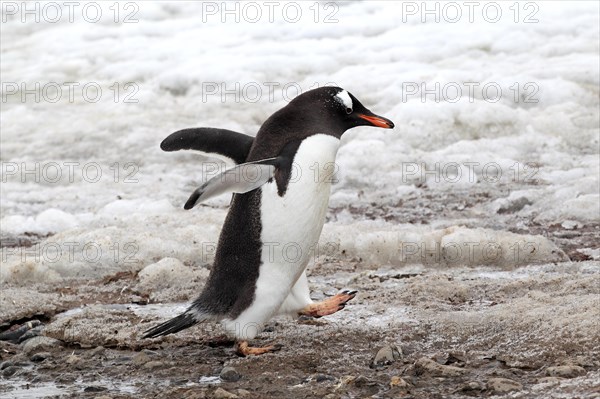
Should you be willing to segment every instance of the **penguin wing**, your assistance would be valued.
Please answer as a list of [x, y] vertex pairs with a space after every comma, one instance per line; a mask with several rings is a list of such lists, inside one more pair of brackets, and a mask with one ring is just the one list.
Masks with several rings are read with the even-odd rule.
[[254, 141], [253, 137], [240, 133], [224, 129], [202, 127], [185, 129], [173, 133], [163, 140], [160, 146], [163, 151], [196, 150], [212, 155], [223, 157], [230, 162], [234, 164], [241, 164], [245, 162], [251, 147]]
[[258, 188], [272, 179], [275, 173], [279, 158], [270, 158], [262, 160], [240, 164], [213, 177], [193, 192], [185, 204], [184, 209], [188, 210], [193, 208], [197, 204], [210, 198], [227, 192], [240, 193], [245, 193]]

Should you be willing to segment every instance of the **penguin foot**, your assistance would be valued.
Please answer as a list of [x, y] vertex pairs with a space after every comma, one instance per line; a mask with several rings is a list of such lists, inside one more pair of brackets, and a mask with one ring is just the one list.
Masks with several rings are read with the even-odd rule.
[[313, 303], [307, 306], [299, 312], [300, 315], [311, 316], [317, 318], [335, 313], [343, 309], [348, 301], [352, 300], [356, 295], [357, 291], [344, 290], [338, 294], [320, 302]]
[[237, 341], [234, 348], [236, 353], [240, 356], [245, 357], [249, 355], [259, 355], [267, 353], [279, 351], [282, 347], [282, 345], [278, 344], [269, 345], [264, 347], [250, 347], [247, 341]]

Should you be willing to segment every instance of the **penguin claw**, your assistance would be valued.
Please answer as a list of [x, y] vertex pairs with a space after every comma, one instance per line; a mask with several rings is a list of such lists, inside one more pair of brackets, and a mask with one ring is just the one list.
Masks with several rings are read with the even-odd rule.
[[341, 295], [346, 295], [354, 297], [358, 291], [356, 290], [351, 290], [345, 289], [340, 292]]

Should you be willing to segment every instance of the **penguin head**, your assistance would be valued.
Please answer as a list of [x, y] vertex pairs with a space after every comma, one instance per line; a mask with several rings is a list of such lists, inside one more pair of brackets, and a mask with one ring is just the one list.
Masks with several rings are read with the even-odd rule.
[[321, 87], [304, 93], [292, 100], [289, 105], [295, 107], [297, 111], [302, 112], [305, 119], [314, 121], [315, 126], [325, 127], [327, 132], [313, 132], [316, 133], [326, 133], [331, 134], [339, 138], [346, 131], [352, 128], [360, 126], [371, 126], [389, 129], [394, 128], [394, 123], [390, 120], [386, 118], [375, 114], [365, 107], [359, 100], [346, 90], [338, 87]]

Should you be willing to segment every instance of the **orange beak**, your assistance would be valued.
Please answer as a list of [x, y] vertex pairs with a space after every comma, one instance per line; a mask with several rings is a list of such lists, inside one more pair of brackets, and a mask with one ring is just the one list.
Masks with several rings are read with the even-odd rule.
[[357, 116], [367, 121], [372, 125], [377, 127], [386, 128], [394, 128], [394, 123], [390, 120], [382, 117], [376, 116], [371, 116], [362, 114], [358, 114]]

